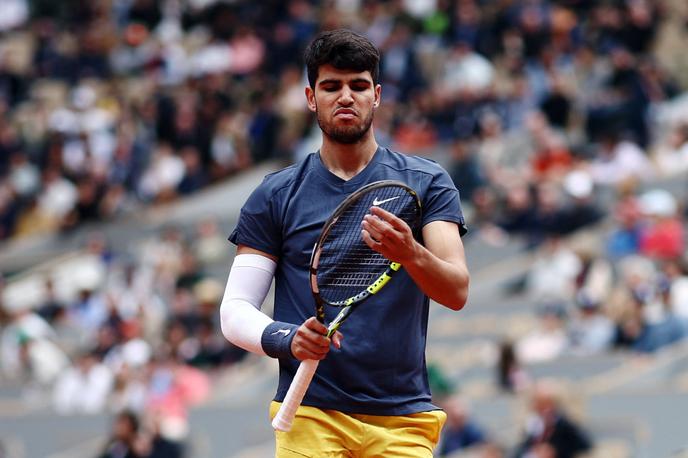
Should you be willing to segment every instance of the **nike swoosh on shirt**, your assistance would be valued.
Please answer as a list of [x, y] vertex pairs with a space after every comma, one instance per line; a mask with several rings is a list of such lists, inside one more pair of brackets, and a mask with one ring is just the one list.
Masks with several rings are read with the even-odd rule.
[[399, 198], [401, 196], [397, 196], [386, 199], [380, 200], [379, 200], [376, 198], [374, 199], [373, 204], [374, 206], [378, 206], [382, 204]]
[[289, 335], [291, 331], [290, 329], [281, 329], [272, 333], [272, 335], [279, 334], [283, 334], [285, 337]]

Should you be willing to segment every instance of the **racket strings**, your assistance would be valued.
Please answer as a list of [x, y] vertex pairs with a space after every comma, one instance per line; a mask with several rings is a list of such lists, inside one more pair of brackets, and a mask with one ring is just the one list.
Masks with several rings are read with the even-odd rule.
[[322, 297], [329, 302], [343, 301], [357, 294], [375, 282], [391, 262], [367, 246], [361, 236], [361, 223], [371, 207], [375, 204], [399, 217], [413, 228], [418, 225], [419, 211], [414, 196], [408, 193], [405, 189], [393, 186], [388, 186], [375, 189], [362, 197], [347, 208], [334, 222], [327, 236], [321, 243], [320, 263], [318, 267], [318, 286]]

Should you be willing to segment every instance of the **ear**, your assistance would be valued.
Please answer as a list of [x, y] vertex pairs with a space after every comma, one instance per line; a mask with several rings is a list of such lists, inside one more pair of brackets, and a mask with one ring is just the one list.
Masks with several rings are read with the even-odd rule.
[[374, 91], [375, 93], [375, 98], [373, 106], [376, 108], [380, 105], [381, 99], [381, 85], [379, 84], [378, 83], [375, 87]]
[[317, 111], [317, 105], [315, 99], [315, 93], [313, 89], [309, 86], [306, 86], [305, 91], [305, 95], [307, 100], [307, 104], [310, 111], [315, 112]]

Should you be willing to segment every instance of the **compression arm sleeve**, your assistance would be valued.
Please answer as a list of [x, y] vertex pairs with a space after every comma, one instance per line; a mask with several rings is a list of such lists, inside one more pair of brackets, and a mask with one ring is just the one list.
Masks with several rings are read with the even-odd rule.
[[224, 336], [232, 343], [248, 351], [277, 358], [293, 357], [291, 353], [291, 343], [298, 325], [279, 322], [275, 321], [259, 310], [270, 288], [276, 266], [274, 261], [266, 257], [255, 254], [242, 254], [236, 256], [228, 277], [226, 288], [220, 309], [221, 327]]

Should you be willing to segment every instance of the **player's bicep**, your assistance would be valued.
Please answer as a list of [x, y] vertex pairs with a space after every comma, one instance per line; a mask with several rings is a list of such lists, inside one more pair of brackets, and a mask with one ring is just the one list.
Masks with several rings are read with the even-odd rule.
[[460, 235], [459, 226], [453, 222], [437, 220], [429, 223], [423, 226], [422, 233], [424, 246], [434, 255], [444, 261], [452, 264], [458, 267], [465, 268], [466, 262], [464, 248]]

